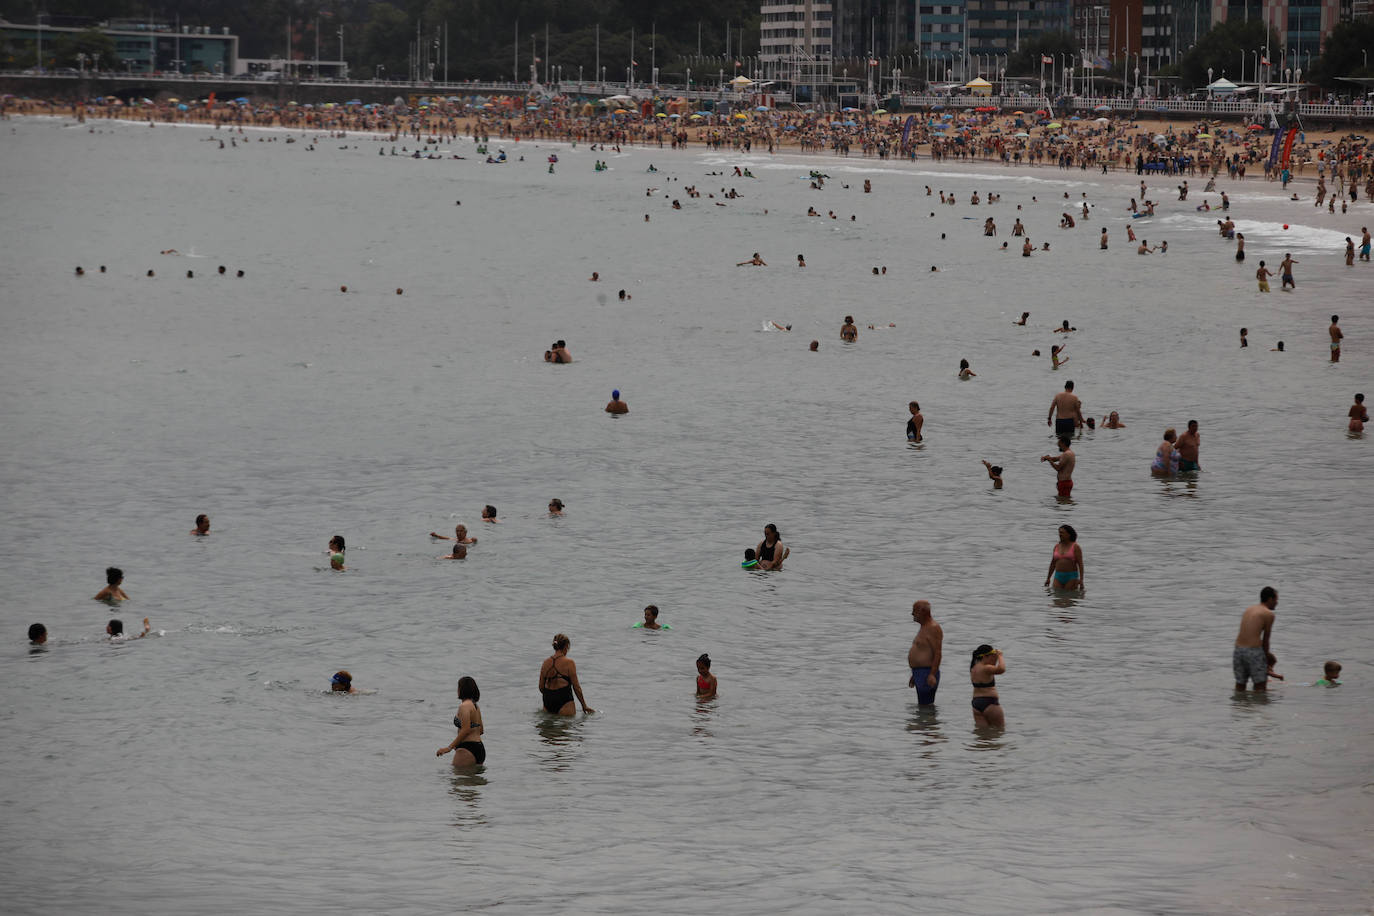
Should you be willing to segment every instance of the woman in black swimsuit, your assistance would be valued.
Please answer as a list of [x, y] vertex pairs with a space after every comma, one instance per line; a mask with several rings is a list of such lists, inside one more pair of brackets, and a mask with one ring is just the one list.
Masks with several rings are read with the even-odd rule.
[[770, 523], [764, 526], [764, 538], [756, 549], [756, 553], [759, 569], [773, 570], [779, 569], [783, 561], [790, 552], [780, 541], [779, 533], [775, 525]]
[[576, 711], [574, 696], [586, 714], [591, 714], [595, 711], [587, 706], [578, 679], [575, 662], [567, 656], [571, 640], [560, 632], [553, 638], [552, 645], [555, 652], [542, 663], [539, 681], [539, 687], [543, 700], [543, 707], [547, 712], [562, 716], [573, 716]]
[[441, 756], [454, 751], [453, 767], [470, 767], [484, 763], [486, 754], [482, 738], [484, 727], [477, 703], [481, 693], [473, 677], [464, 676], [458, 681], [457, 690], [461, 705], [452, 722], [459, 732], [449, 745], [436, 750], [436, 756]]
[[1002, 652], [985, 643], [973, 651], [970, 674], [973, 691], [972, 707], [975, 725], [1001, 727], [1005, 725], [1004, 713], [1001, 707], [995, 685], [995, 675], [1003, 674], [1006, 670]]

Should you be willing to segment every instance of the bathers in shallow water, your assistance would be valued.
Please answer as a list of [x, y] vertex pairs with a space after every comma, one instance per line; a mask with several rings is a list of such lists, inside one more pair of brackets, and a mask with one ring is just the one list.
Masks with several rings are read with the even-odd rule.
[[1056, 436], [1072, 438], [1075, 431], [1075, 420], [1072, 418], [1061, 418], [1056, 420], [1055, 427]]
[[972, 706], [974, 710], [980, 713], [984, 712], [990, 705], [1000, 705], [999, 698], [995, 697], [974, 697], [972, 700]]
[[1268, 665], [1265, 650], [1261, 647], [1233, 647], [1233, 670], [1236, 684], [1244, 686], [1248, 678], [1257, 687], [1266, 683], [1268, 678]]
[[466, 741], [458, 744], [456, 749], [465, 750], [473, 755], [476, 764], [481, 764], [484, 762], [486, 755], [484, 744], [480, 741]]
[[928, 686], [927, 679], [932, 672], [930, 666], [911, 668], [912, 685], [916, 688], [919, 705], [933, 705], [935, 701], [935, 696], [939, 686], [940, 674], [938, 670], [934, 672], [936, 683], [934, 687]]
[[696, 679], [697, 693], [699, 694], [707, 692], [711, 689], [711, 681], [702, 675], [698, 675]]

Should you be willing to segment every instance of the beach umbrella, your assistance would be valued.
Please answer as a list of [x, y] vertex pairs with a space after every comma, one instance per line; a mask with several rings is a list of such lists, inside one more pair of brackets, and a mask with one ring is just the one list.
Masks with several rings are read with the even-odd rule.
[[729, 84], [737, 88], [741, 89], [746, 86], [752, 85], [754, 81], [742, 75], [740, 75], [729, 81]]
[[1082, 119], [1078, 116], [1073, 116], [1068, 120], [1073, 121], [1081, 121]]
[[861, 109], [854, 107], [845, 107], [841, 109], [844, 112], [859, 112]]
[[941, 114], [941, 120], [952, 120], [954, 116], [948, 113]]
[[1050, 113], [1046, 110], [1042, 109], [1038, 109], [1034, 114], [1041, 115], [1047, 115]]
[[665, 118], [665, 120], [668, 116], [664, 113], [660, 112], [656, 114], [657, 119], [658, 118]]
[[240, 97], [234, 100], [234, 101], [240, 104], [249, 104], [249, 99], [245, 97]]
[[1162, 134], [1154, 135], [1153, 142], [1158, 143], [1164, 143], [1168, 142], [1166, 137]]
[[170, 103], [177, 103], [181, 100], [175, 97], [170, 97], [166, 100]]
[[1020, 132], [1013, 134], [1013, 137], [1021, 139], [1026, 139], [1030, 137], [1030, 134], [1023, 132]]
[[943, 110], [945, 106], [941, 104], [937, 104], [930, 106], [930, 110], [935, 111], [939, 111]]
[[179, 111], [188, 111], [188, 105], [181, 103], [176, 106]]
[[681, 119], [681, 115], [674, 113], [667, 116], [670, 119]]
[[1014, 115], [1024, 115], [1025, 113], [1024, 111], [1020, 110], [1016, 110], [1011, 113]]
[[1110, 105], [1103, 104], [1095, 107], [1093, 111], [1104, 112], [1111, 111], [1112, 109]]
[[1201, 133], [1196, 136], [1200, 139], [1211, 139], [1212, 135], [1208, 133]]
[[538, 110], [540, 106], [536, 104], [530, 104], [526, 106], [526, 110]]
[[981, 112], [994, 112], [998, 110], [995, 106], [980, 106], [976, 108], [976, 111]]
[[884, 115], [890, 113], [884, 108], [879, 108], [874, 110], [873, 115]]
[[1051, 122], [1046, 125], [1047, 128], [1052, 129], [1057, 129], [1062, 128], [1062, 124], [1059, 122]]
[[734, 113], [733, 118], [742, 120], [747, 119], [747, 115], [740, 113]]
[[758, 106], [753, 109], [757, 112], [766, 112], [772, 110], [765, 106]]
[[791, 124], [784, 126], [784, 129], [789, 131], [797, 129], [796, 125], [789, 125]]
[[1101, 117], [1094, 119], [1094, 122], [1100, 124], [1106, 124], [1111, 123], [1109, 119], [1104, 117]]
[[694, 114], [690, 116], [690, 120], [700, 120], [703, 116], [700, 114]]
[[847, 120], [842, 122], [843, 126], [849, 126], [847, 127], [857, 126], [857, 122], [851, 120]]
[[1252, 124], [1247, 128], [1251, 131], [1261, 131], [1265, 129], [1262, 125], [1258, 124]]

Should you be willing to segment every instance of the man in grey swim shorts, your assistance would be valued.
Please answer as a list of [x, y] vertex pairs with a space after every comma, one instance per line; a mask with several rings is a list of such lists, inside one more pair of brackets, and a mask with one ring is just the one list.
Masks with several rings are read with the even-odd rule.
[[1268, 675], [1267, 657], [1278, 598], [1276, 589], [1267, 585], [1260, 593], [1260, 603], [1248, 607], [1243, 614], [1233, 653], [1233, 669], [1235, 677], [1235, 690], [1245, 691], [1247, 681], [1252, 682], [1254, 691], [1261, 692], [1266, 690]]

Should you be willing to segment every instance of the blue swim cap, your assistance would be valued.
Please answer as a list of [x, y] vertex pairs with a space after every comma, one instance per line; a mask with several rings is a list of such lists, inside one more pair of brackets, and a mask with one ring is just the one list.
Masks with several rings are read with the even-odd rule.
[[613, 400], [618, 400], [620, 396], [620, 392], [617, 388], [612, 393]]

